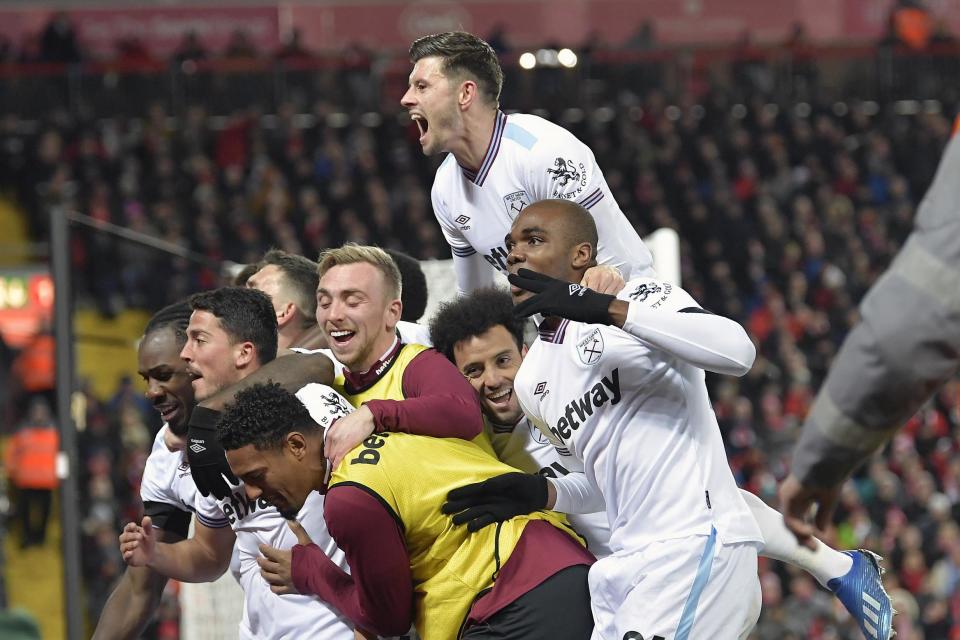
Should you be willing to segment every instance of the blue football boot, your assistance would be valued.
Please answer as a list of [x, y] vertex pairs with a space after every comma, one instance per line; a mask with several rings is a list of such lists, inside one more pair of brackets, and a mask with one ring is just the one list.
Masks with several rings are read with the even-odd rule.
[[852, 558], [852, 567], [844, 576], [832, 579], [827, 583], [828, 588], [835, 594], [850, 614], [857, 622], [866, 640], [889, 640], [895, 633], [892, 628], [892, 620], [895, 613], [889, 596], [884, 589], [881, 580], [883, 570], [880, 565], [881, 557], [873, 552], [863, 549], [842, 552]]

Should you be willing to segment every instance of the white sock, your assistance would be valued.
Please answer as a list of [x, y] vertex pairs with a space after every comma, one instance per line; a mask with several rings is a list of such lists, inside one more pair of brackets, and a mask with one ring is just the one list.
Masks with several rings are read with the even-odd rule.
[[760, 552], [762, 556], [778, 560], [798, 567], [809, 573], [825, 588], [828, 581], [846, 574], [852, 568], [852, 557], [833, 549], [818, 539], [814, 538], [816, 549], [811, 549], [799, 543], [794, 535], [786, 526], [780, 513], [766, 504], [758, 497], [748, 491], [740, 490], [743, 497], [758, 523], [765, 540], [764, 546]]

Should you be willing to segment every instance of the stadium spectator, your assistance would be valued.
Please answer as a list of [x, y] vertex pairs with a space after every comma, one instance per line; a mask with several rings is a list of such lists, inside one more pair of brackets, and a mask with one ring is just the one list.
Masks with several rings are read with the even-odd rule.
[[43, 62], [64, 63], [79, 63], [83, 57], [75, 30], [68, 14], [62, 10], [54, 13], [44, 29], [41, 37], [40, 50], [40, 57]]
[[43, 397], [35, 397], [31, 402], [27, 416], [7, 445], [5, 453], [5, 467], [17, 494], [17, 508], [21, 530], [21, 548], [44, 545], [51, 508], [53, 490], [59, 486], [56, 470], [56, 460], [59, 449], [59, 436], [49, 405]]

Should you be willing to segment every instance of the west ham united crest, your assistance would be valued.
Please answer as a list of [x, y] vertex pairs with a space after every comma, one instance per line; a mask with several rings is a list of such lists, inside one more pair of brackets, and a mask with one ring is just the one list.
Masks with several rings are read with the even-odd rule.
[[604, 346], [603, 337], [599, 327], [577, 344], [577, 352], [580, 359], [585, 365], [592, 365], [598, 362], [603, 352]]
[[520, 191], [511, 193], [503, 197], [503, 201], [507, 212], [511, 220], [516, 218], [519, 213], [529, 204], [529, 199], [525, 191]]

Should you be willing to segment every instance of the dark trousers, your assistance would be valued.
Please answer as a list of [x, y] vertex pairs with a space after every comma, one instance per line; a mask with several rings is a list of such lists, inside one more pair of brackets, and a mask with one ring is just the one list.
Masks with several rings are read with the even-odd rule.
[[45, 540], [47, 526], [51, 509], [52, 495], [52, 490], [46, 489], [18, 489], [18, 507], [21, 530], [22, 546], [42, 545]]
[[461, 636], [463, 640], [589, 640], [593, 630], [593, 625], [587, 576], [589, 567], [584, 565], [577, 565], [562, 570], [502, 609], [485, 621], [469, 628]]

